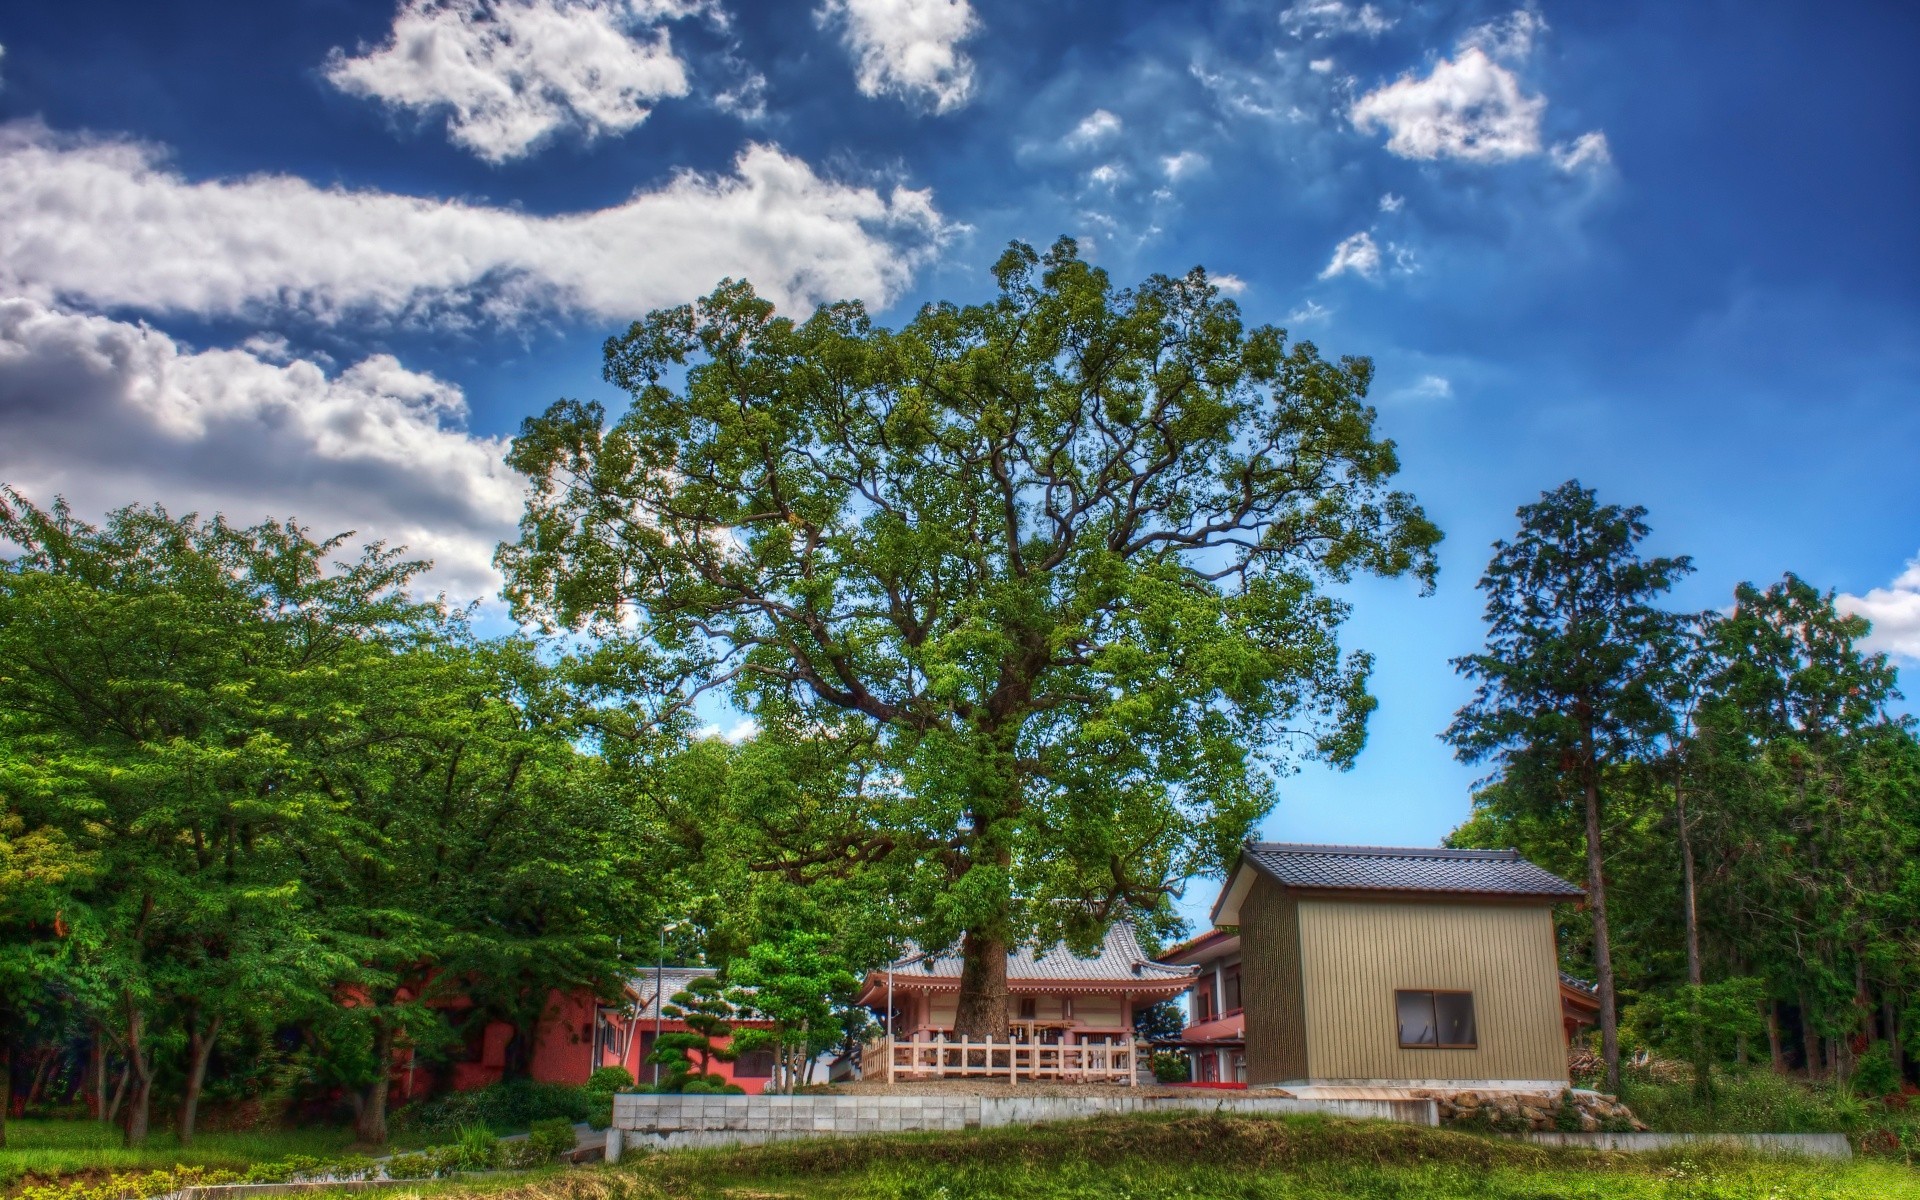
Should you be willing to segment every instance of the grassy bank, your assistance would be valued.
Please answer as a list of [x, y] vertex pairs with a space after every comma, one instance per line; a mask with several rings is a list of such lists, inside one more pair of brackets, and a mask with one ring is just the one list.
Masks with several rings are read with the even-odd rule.
[[618, 1167], [545, 1174], [531, 1178], [425, 1185], [418, 1194], [440, 1200], [692, 1200], [709, 1197], [811, 1200], [969, 1200], [1005, 1197], [1071, 1200], [1498, 1200], [1920, 1200], [1920, 1171], [1882, 1161], [1820, 1162], [1701, 1152], [1658, 1156], [1612, 1155], [1557, 1151], [1485, 1137], [1391, 1125], [1298, 1118], [1285, 1119], [1134, 1116], [1016, 1130], [804, 1142], [728, 1151], [672, 1153], [634, 1159]]
[[79, 1120], [17, 1119], [7, 1123], [7, 1147], [0, 1151], [0, 1192], [28, 1176], [46, 1179], [82, 1174], [162, 1169], [180, 1166], [243, 1170], [256, 1164], [299, 1157], [330, 1159], [349, 1151], [354, 1139], [350, 1129], [324, 1127], [293, 1131], [201, 1132], [190, 1146], [181, 1147], [171, 1131], [157, 1128], [142, 1147], [123, 1148], [119, 1129], [91, 1121]]

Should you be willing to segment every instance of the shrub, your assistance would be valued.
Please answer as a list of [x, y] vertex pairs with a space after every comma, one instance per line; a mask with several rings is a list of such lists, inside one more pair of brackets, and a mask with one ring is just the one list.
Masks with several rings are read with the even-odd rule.
[[533, 1122], [527, 1142], [539, 1153], [540, 1161], [549, 1161], [573, 1150], [576, 1144], [576, 1134], [573, 1125], [564, 1118], [548, 1118]]
[[1889, 1045], [1884, 1041], [1874, 1041], [1857, 1061], [1852, 1081], [1854, 1091], [1860, 1096], [1876, 1098], [1887, 1096], [1899, 1090], [1901, 1081], [1900, 1072], [1894, 1063]]
[[637, 1090], [634, 1078], [623, 1066], [601, 1067], [591, 1074], [582, 1091], [586, 1112], [583, 1118], [596, 1130], [607, 1128], [611, 1121], [612, 1099], [614, 1095]]
[[482, 1124], [500, 1134], [529, 1128], [535, 1120], [562, 1116], [570, 1122], [587, 1121], [590, 1114], [590, 1099], [586, 1088], [518, 1080], [473, 1090], [452, 1092], [401, 1108], [393, 1115], [395, 1129], [450, 1135], [467, 1125]]
[[1171, 1084], [1188, 1082], [1190, 1078], [1190, 1064], [1186, 1055], [1169, 1051], [1156, 1051], [1151, 1056], [1151, 1069], [1154, 1076], [1159, 1082]]
[[487, 1170], [496, 1167], [500, 1157], [500, 1142], [498, 1136], [485, 1124], [476, 1123], [460, 1127], [454, 1147], [460, 1168], [464, 1170]]

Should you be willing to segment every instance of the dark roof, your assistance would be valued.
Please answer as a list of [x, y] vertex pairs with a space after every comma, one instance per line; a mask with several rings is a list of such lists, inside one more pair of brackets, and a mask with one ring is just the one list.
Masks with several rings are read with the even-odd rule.
[[1308, 889], [1462, 893], [1540, 897], [1580, 897], [1584, 891], [1523, 859], [1516, 850], [1477, 850], [1375, 847], [1277, 843], [1247, 843], [1243, 848], [1244, 859], [1286, 887]]
[[1559, 977], [1562, 984], [1572, 989], [1590, 996], [1597, 996], [1597, 984], [1584, 980], [1565, 972], [1561, 972]]
[[[1196, 972], [1190, 967], [1164, 965], [1150, 960], [1142, 949], [1131, 923], [1120, 921], [1110, 926], [1100, 950], [1090, 958], [1076, 955], [1062, 942], [1045, 948], [1021, 947], [1008, 954], [1007, 977], [1015, 981], [1047, 980], [1116, 982], [1139, 978], [1158, 984], [1192, 978]], [[935, 954], [913, 953], [892, 965], [896, 976], [960, 977], [962, 960], [958, 952]]]

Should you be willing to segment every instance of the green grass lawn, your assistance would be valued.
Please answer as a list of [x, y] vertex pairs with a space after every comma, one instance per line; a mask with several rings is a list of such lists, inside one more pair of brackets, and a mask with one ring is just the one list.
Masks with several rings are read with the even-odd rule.
[[1012, 1196], [1029, 1200], [1606, 1200], [1920, 1200], [1920, 1171], [1883, 1161], [1824, 1162], [1706, 1151], [1656, 1155], [1604, 1155], [1553, 1150], [1481, 1136], [1367, 1122], [1181, 1115], [1107, 1118], [1021, 1130], [812, 1141], [738, 1150], [637, 1156], [613, 1168], [561, 1171], [483, 1181], [423, 1185], [409, 1194], [433, 1200], [664, 1200], [727, 1197], [748, 1200], [979, 1200]]
[[7, 1122], [7, 1147], [0, 1151], [0, 1191], [29, 1175], [44, 1179], [92, 1171], [127, 1171], [192, 1166], [241, 1170], [256, 1163], [281, 1161], [293, 1155], [328, 1159], [349, 1151], [354, 1140], [351, 1129], [321, 1127], [295, 1131], [201, 1132], [189, 1147], [181, 1147], [171, 1131], [156, 1128], [142, 1148], [123, 1148], [119, 1128], [83, 1120], [18, 1119]]

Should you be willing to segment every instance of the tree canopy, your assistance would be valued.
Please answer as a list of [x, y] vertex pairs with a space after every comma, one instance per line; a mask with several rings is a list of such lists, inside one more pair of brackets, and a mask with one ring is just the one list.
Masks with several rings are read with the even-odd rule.
[[980, 305], [930, 304], [898, 331], [876, 326], [858, 302], [827, 305], [802, 322], [780, 316], [745, 283], [725, 283], [699, 304], [656, 311], [607, 343], [605, 375], [632, 397], [617, 421], [596, 404], [561, 401], [524, 425], [508, 460], [534, 482], [519, 539], [498, 556], [518, 615], [626, 642], [650, 699], [720, 690], [763, 720], [856, 721], [885, 767], [896, 812], [876, 834], [901, 859], [902, 899], [924, 944], [961, 944], [964, 960], [959, 1027], [976, 1036], [1006, 1033], [1004, 955], [1016, 939], [1065, 935], [1083, 943], [1123, 909], [1164, 920], [1169, 892], [1193, 872], [1216, 872], [1272, 801], [1272, 774], [1308, 756], [1347, 765], [1364, 743], [1369, 657], [1338, 645], [1346, 604], [1325, 589], [1360, 572], [1433, 581], [1438, 531], [1408, 494], [1390, 490], [1398, 458], [1363, 401], [1373, 370], [1365, 358], [1330, 360], [1271, 326], [1249, 328], [1201, 271], [1118, 290], [1065, 239], [1044, 255], [1016, 243], [994, 266], [1000, 294]]

